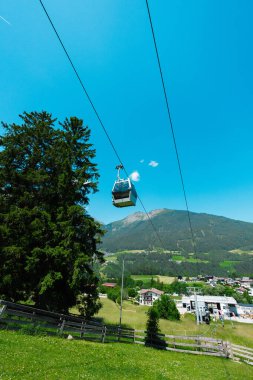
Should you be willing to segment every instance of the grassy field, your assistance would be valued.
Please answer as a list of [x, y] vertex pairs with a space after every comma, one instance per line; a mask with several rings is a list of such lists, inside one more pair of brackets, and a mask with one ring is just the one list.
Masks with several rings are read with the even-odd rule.
[[190, 257], [191, 258], [187, 258], [183, 256], [177, 255], [173, 255], [172, 258], [175, 261], [185, 262], [198, 263], [207, 263], [210, 261], [206, 260], [197, 259]]
[[131, 278], [135, 280], [135, 281], [139, 280], [143, 281], [144, 285], [145, 283], [149, 283], [153, 277], [153, 280], [163, 282], [164, 284], [168, 284], [172, 283], [175, 279], [175, 277], [171, 277], [158, 275], [131, 275]]
[[223, 260], [225, 261], [219, 263], [220, 267], [225, 268], [231, 268], [233, 269], [234, 264], [237, 264], [238, 262], [239, 261], [235, 261]]
[[253, 255], [253, 251], [251, 250], [245, 250], [247, 251], [239, 249], [236, 249], [234, 250], [229, 251], [229, 252], [237, 254], [246, 254]]
[[118, 261], [117, 260], [117, 256], [115, 255], [109, 255], [105, 257], [105, 261], [114, 262]]
[[157, 277], [159, 281], [164, 283], [165, 284], [171, 284], [174, 280], [175, 282], [176, 277], [172, 277], [157, 275]]
[[3, 330], [0, 333], [0, 347], [1, 351], [0, 360], [0, 380], [7, 380], [71, 380], [86, 379], [95, 380], [134, 379], [148, 380], [152, 379], [161, 380], [211, 380], [215, 379], [224, 380], [232, 380], [250, 379], [252, 374], [252, 367], [245, 364], [238, 364], [226, 359], [161, 351], [136, 345], [114, 343], [106, 344], [81, 341], [70, 341], [63, 338], [31, 336]]
[[[160, 328], [163, 333], [178, 335], [203, 335], [230, 341], [234, 343], [248, 346], [253, 348], [253, 324], [232, 323], [228, 321], [225, 322], [225, 327], [223, 328], [220, 322], [215, 323], [213, 322], [209, 325], [203, 324], [199, 326], [196, 325], [193, 315], [188, 314], [183, 317], [181, 321], [170, 321], [162, 319], [160, 321]], [[134, 305], [129, 301], [124, 301], [122, 315], [122, 323], [127, 326], [132, 328], [145, 330], [145, 328], [147, 317], [146, 313], [149, 307], [145, 306]], [[101, 299], [103, 306], [98, 315], [105, 323], [114, 324], [119, 324], [119, 306], [109, 299]]]

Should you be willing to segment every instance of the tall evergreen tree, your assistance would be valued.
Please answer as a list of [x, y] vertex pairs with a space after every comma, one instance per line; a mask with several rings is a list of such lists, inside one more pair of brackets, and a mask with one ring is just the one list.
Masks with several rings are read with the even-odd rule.
[[89, 193], [97, 191], [98, 170], [93, 162], [95, 151], [89, 142], [90, 130], [83, 125], [83, 121], [75, 117], [66, 120], [57, 128], [51, 114], [44, 111], [20, 114], [22, 125], [2, 123], [6, 133], [0, 139], [0, 284], [0, 296], [13, 301], [32, 299], [38, 307], [64, 312], [78, 301], [81, 311], [89, 316], [99, 309], [97, 285], [98, 281], [93, 269], [94, 260], [102, 261], [103, 257], [97, 250], [96, 246], [103, 232], [97, 222], [87, 214], [86, 208], [89, 202]]
[[145, 344], [147, 346], [152, 346], [160, 349], [164, 349], [167, 345], [163, 338], [161, 337], [159, 325], [159, 314], [156, 308], [151, 306], [147, 312], [148, 317], [146, 325], [146, 329]]

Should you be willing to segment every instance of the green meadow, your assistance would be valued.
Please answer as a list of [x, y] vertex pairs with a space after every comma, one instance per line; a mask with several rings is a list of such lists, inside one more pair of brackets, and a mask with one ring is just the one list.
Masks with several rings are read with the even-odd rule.
[[175, 277], [164, 276], [160, 275], [131, 275], [131, 278], [136, 281], [139, 280], [143, 281], [144, 284], [150, 283], [150, 282], [153, 277], [153, 280], [157, 281], [162, 282], [165, 284], [171, 284], [175, 279]]
[[[0, 380], [39, 380], [78, 379], [111, 380], [115, 379], [168, 380], [210, 380], [214, 378], [235, 380], [250, 379], [252, 374], [252, 367], [243, 363], [239, 363], [226, 359], [201, 355], [201, 356], [157, 350], [152, 348], [147, 348], [143, 345], [118, 343], [97, 343], [80, 340], [69, 340], [59, 337], [37, 336], [26, 335], [20, 332], [0, 330]], [[223, 328], [220, 323], [213, 323], [209, 326], [205, 325], [196, 326], [193, 315], [188, 314], [179, 321], [169, 321], [161, 319], [159, 323], [161, 332], [176, 335], [200, 335], [218, 338], [253, 348], [253, 325], [241, 324], [232, 324], [227, 320]], [[135, 305], [126, 300], [123, 304], [122, 317], [123, 325], [137, 329], [145, 329], [148, 306]], [[119, 306], [109, 299], [101, 298], [103, 307], [97, 316], [99, 320], [109, 324], [119, 324]]]
[[[163, 333], [177, 335], [200, 335], [212, 337], [232, 342], [236, 344], [244, 345], [253, 348], [253, 324], [233, 323], [229, 321], [225, 321], [225, 325], [223, 328], [220, 322], [213, 322], [209, 325], [203, 324], [197, 326], [193, 314], [188, 314], [182, 316], [180, 321], [171, 321], [160, 319], [159, 323], [161, 332]], [[145, 328], [147, 317], [146, 313], [149, 307], [132, 304], [130, 301], [123, 301], [122, 318], [122, 322], [125, 326], [137, 329], [144, 330]], [[119, 324], [119, 314], [120, 312], [119, 305], [108, 299], [104, 298], [101, 301], [104, 307], [98, 312], [98, 317], [102, 319], [104, 323], [111, 324]]]
[[146, 380], [154, 379], [159, 380], [211, 380], [215, 379], [224, 380], [231, 379], [235, 380], [250, 379], [252, 375], [252, 367], [242, 363], [235, 363], [230, 360], [214, 357], [190, 355], [165, 351], [161, 351], [139, 345], [114, 343], [103, 344], [76, 340], [71, 341], [61, 338], [24, 335], [20, 333], [0, 330], [0, 347], [1, 351], [0, 360], [0, 380], [76, 380], [80, 379], [101, 380], [122, 380], [126, 379], [131, 380], [137, 379]]

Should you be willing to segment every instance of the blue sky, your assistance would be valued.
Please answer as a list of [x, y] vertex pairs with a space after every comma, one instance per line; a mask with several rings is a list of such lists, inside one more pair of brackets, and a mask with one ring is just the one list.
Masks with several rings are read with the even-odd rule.
[[[149, 0], [172, 116], [190, 210], [215, 214], [252, 222], [253, 194], [252, 161], [253, 122], [253, 56], [252, 49], [253, 27], [252, 19], [253, 5], [252, 0], [183, 0]], [[138, 171], [140, 179], [136, 184], [137, 190], [147, 210], [162, 208], [185, 209], [183, 194], [172, 140], [146, 8], [145, 0], [44, 0], [45, 5], [128, 172]], [[118, 220], [135, 211], [143, 211], [139, 203], [135, 208], [117, 209], [111, 205], [111, 190], [116, 174], [115, 167], [118, 161], [88, 102], [83, 93], [42, 9], [39, 1], [14, 0], [0, 3], [1, 58], [0, 63], [0, 121], [18, 122], [18, 115], [24, 111], [47, 110], [60, 120], [73, 115], [80, 117], [92, 130], [91, 142], [95, 145], [100, 175], [99, 192], [90, 198], [89, 214], [104, 222]], [[155, 167], [148, 165], [152, 160], [159, 164]]]

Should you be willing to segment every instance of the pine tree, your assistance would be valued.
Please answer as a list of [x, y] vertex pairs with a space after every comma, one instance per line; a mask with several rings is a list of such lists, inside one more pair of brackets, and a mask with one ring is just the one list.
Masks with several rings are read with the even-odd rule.
[[87, 315], [91, 315], [99, 309], [97, 285], [98, 281], [93, 269], [94, 260], [104, 260], [96, 247], [102, 233], [101, 227], [86, 211], [90, 193], [97, 191], [98, 172], [96, 166], [92, 161], [95, 156], [95, 151], [89, 142], [90, 130], [84, 126], [82, 120], [74, 117], [66, 120], [57, 128], [51, 114], [44, 111], [20, 114], [22, 125], [2, 123], [7, 133], [0, 138], [0, 251], [0, 296], [13, 301], [26, 300], [33, 300], [38, 307], [65, 312], [78, 301], [83, 312]]
[[148, 318], [146, 326], [146, 328], [145, 345], [155, 347], [160, 349], [164, 349], [167, 345], [165, 341], [163, 340], [159, 334], [160, 331], [159, 326], [159, 314], [156, 308], [155, 307], [151, 307], [147, 312]]

